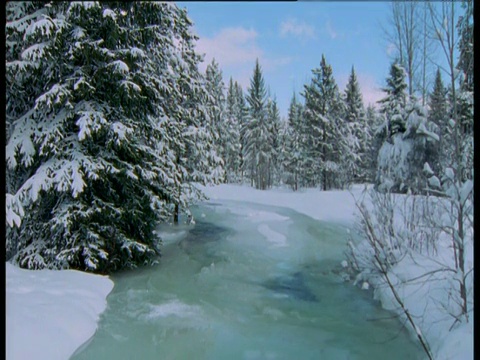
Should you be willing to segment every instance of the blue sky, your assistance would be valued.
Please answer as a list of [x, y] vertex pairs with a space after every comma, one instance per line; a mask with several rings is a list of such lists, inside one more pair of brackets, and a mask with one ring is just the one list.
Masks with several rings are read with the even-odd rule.
[[322, 53], [333, 69], [334, 76], [340, 89], [344, 90], [353, 64], [357, 74], [366, 106], [384, 96], [380, 89], [384, 84], [390, 67], [389, 46], [382, 29], [389, 16], [389, 2], [340, 1], [286, 2], [231, 2], [177, 2], [178, 7], [187, 8], [190, 19], [194, 22], [193, 30], [200, 38], [196, 46], [198, 53], [206, 53], [202, 71], [214, 57], [220, 65], [223, 72], [223, 79], [227, 86], [230, 75], [247, 90], [253, 71], [256, 57], [260, 62], [266, 83], [272, 94], [276, 95], [282, 116], [286, 116], [293, 92], [303, 92], [303, 85], [310, 82], [311, 70], [319, 66]]

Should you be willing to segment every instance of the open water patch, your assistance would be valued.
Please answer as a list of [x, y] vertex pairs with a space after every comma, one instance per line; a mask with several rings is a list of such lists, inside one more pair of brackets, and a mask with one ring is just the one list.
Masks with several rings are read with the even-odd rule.
[[[108, 305], [100, 320], [96, 335], [71, 358], [76, 360], [181, 359], [219, 360], [228, 359], [323, 359], [327, 360], [348, 359], [383, 360], [423, 359], [423, 353], [400, 322], [371, 298], [371, 294], [342, 281], [335, 269], [340, 265], [348, 234], [343, 227], [318, 221], [290, 210], [239, 202], [217, 202], [216, 206], [201, 205], [193, 209], [197, 224], [177, 229], [187, 232], [176, 238], [173, 234], [175, 227], [169, 227], [171, 237], [157, 266], [122, 272], [111, 276], [116, 285], [107, 299]], [[268, 229], [282, 237], [289, 246], [274, 247], [261, 229]]]

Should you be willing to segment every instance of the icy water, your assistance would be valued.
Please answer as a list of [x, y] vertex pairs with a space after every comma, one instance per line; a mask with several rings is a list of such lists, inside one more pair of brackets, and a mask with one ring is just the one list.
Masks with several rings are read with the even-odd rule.
[[317, 221], [288, 209], [260, 206], [242, 202], [205, 203], [194, 210], [197, 225], [191, 226], [166, 227], [160, 230], [164, 241], [163, 256], [157, 266], [112, 275], [115, 286], [108, 298], [108, 307], [101, 317], [98, 329], [93, 338], [79, 349], [72, 359], [143, 359], [210, 359], [214, 360], [245, 359], [366, 359], [370, 360], [399, 359], [423, 359], [423, 354], [399, 321], [372, 299], [372, 294], [341, 281], [338, 271], [348, 234], [344, 227]]

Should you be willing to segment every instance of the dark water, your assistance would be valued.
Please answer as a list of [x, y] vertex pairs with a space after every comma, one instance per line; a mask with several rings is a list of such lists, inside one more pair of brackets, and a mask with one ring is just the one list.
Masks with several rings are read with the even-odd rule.
[[347, 238], [347, 232], [343, 227], [320, 222], [287, 209], [268, 207], [239, 202], [224, 202], [215, 204], [205, 204], [195, 209], [196, 226], [163, 227], [160, 231], [164, 240], [163, 256], [157, 266], [121, 273], [111, 277], [116, 284], [108, 299], [107, 311], [103, 312], [96, 335], [74, 355], [72, 359], [363, 359], [369, 360], [400, 359], [422, 359], [423, 355], [415, 341], [410, 338], [400, 322], [373, 300], [371, 294], [342, 281], [337, 273]]

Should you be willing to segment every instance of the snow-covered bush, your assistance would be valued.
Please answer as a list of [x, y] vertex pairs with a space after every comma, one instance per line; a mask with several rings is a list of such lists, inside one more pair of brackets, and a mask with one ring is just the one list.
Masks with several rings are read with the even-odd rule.
[[443, 196], [405, 195], [379, 192], [372, 190], [361, 199], [357, 199], [357, 206], [360, 214], [357, 223], [358, 234], [362, 237], [359, 241], [350, 240], [346, 253], [346, 268], [355, 284], [365, 286], [365, 282], [373, 285], [375, 297], [382, 301], [383, 306], [400, 314], [411, 326], [412, 330], [430, 357], [436, 349], [431, 349], [428, 343], [443, 336], [461, 324], [468, 323], [473, 311], [473, 188], [470, 179], [462, 183], [455, 182], [455, 171], [449, 168], [439, 181], [426, 163], [425, 169], [430, 170], [429, 184], [436, 184], [429, 187], [429, 193], [435, 191]]
[[425, 110], [417, 103], [415, 103], [406, 110], [405, 119], [405, 129], [391, 134], [383, 144], [378, 153], [376, 186], [379, 191], [386, 192], [397, 192], [404, 193], [408, 192], [419, 193], [423, 192], [426, 187], [427, 181], [423, 172], [423, 167], [426, 162], [435, 163], [438, 161], [438, 149], [437, 145], [439, 138], [436, 132], [436, 125], [432, 122], [427, 121]]

